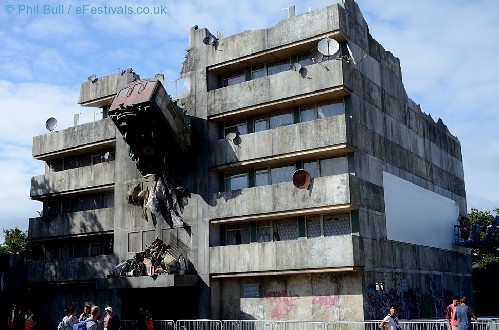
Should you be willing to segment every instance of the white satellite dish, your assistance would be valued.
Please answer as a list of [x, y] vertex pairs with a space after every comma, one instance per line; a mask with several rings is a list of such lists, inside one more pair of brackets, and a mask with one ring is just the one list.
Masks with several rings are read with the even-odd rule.
[[107, 153], [106, 151], [102, 157], [104, 160], [105, 161], [109, 161], [110, 157], [110, 153], [108, 150]]
[[51, 132], [57, 127], [57, 122], [56, 118], [52, 117], [50, 117], [46, 122], [46, 129]]
[[302, 67], [300, 63], [294, 63], [291, 65], [291, 69], [294, 71], [300, 71], [300, 70]]
[[320, 53], [327, 57], [332, 56], [337, 52], [339, 51], [339, 45], [337, 41], [333, 39], [329, 38], [326, 38], [319, 41], [317, 48]]

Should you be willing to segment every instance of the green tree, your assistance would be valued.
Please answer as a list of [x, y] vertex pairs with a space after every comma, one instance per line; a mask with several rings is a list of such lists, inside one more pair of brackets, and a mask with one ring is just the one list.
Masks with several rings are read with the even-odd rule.
[[16, 227], [13, 229], [3, 229], [4, 237], [4, 243], [0, 247], [0, 253], [7, 254], [11, 254], [22, 253], [26, 252], [27, 247], [28, 243], [28, 237], [27, 230], [25, 233]]
[[[496, 230], [491, 238], [492, 244], [489, 246], [483, 246], [475, 247], [471, 249], [473, 264], [480, 269], [487, 269], [499, 266], [499, 230]], [[483, 240], [486, 236], [489, 228], [492, 224], [495, 217], [493, 216], [491, 211], [482, 211], [472, 208], [468, 216], [472, 227], [478, 224], [479, 228], [478, 235], [480, 236], [480, 240]], [[496, 213], [496, 217], [499, 213], [499, 208], [497, 208], [492, 211]]]

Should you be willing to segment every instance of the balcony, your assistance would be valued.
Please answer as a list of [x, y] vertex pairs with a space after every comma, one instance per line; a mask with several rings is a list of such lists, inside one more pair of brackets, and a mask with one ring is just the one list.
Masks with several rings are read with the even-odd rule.
[[58, 215], [50, 220], [39, 217], [29, 219], [28, 236], [31, 240], [72, 235], [77, 235], [101, 232], [114, 231], [114, 208], [103, 208], [99, 209], [79, 212], [75, 212], [62, 215]]
[[350, 152], [346, 144], [347, 143], [345, 116], [343, 114], [329, 118], [301, 123], [249, 134], [240, 135], [241, 142], [236, 145], [225, 138], [214, 142], [210, 154], [210, 166], [239, 166], [244, 163], [249, 163], [253, 160], [259, 160], [280, 157], [286, 157], [291, 161], [294, 156], [299, 158], [303, 154], [314, 154], [314, 157], [318, 157], [331, 156]]
[[350, 204], [350, 177], [348, 173], [331, 176], [314, 178], [309, 189], [299, 189], [295, 187], [291, 181], [274, 185], [269, 185], [213, 194], [211, 195], [212, 200], [210, 204], [215, 206], [211, 209], [211, 220], [232, 218], [257, 216], [261, 217], [262, 215], [298, 211], [306, 209], [317, 209], [330, 207], [334, 207], [340, 205]]
[[33, 157], [40, 160], [45, 160], [57, 154], [65, 152], [69, 150], [78, 148], [79, 149], [86, 147], [90, 148], [93, 144], [100, 144], [116, 139], [116, 129], [113, 123], [109, 118], [72, 127], [59, 131], [55, 131], [42, 135], [34, 137], [32, 151]]
[[351, 267], [355, 266], [354, 253], [354, 246], [351, 234], [336, 236], [263, 243], [256, 243], [237, 245], [214, 247], [210, 247], [210, 273], [215, 274], [238, 273], [297, 270], [304, 269], [309, 270], [313, 269], [334, 268]]
[[313, 100], [310, 98], [321, 99], [327, 96], [340, 98], [350, 93], [343, 85], [344, 65], [349, 65], [337, 60], [331, 60], [326, 62], [306, 66], [306, 77], [302, 76], [299, 72], [291, 70], [226, 87], [213, 90], [208, 92], [208, 117], [216, 117], [229, 114], [234, 112], [254, 115], [263, 112], [267, 112], [275, 108], [292, 106], [304, 99]]
[[41, 282], [56, 282], [79, 281], [93, 281], [97, 278], [106, 278], [109, 270], [114, 267], [117, 263], [113, 256], [107, 255], [109, 256], [103, 256], [71, 259], [65, 260], [41, 261], [27, 261], [27, 281], [32, 283]]
[[57, 172], [53, 172], [43, 175], [32, 177], [30, 193], [31, 198], [37, 200], [43, 200], [44, 197], [68, 192], [76, 191], [98, 187], [114, 185], [114, 170], [115, 162], [106, 162], [104, 163], [67, 170]]

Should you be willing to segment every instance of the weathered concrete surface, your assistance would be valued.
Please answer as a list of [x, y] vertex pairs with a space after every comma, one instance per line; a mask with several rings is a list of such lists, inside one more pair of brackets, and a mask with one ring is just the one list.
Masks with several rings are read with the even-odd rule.
[[311, 269], [337, 267], [351, 267], [355, 266], [353, 257], [354, 253], [351, 235], [340, 235], [336, 236], [309, 239], [288, 240], [276, 242], [258, 243], [213, 247], [210, 248], [210, 273], [214, 274], [269, 271], [277, 271], [301, 269]]
[[65, 192], [75, 192], [83, 189], [88, 190], [94, 188], [105, 186], [109, 186], [114, 184], [114, 178], [115, 162], [107, 162], [90, 166], [80, 167], [64, 171], [54, 172], [43, 175], [32, 177], [31, 182], [31, 188], [30, 195], [32, 199], [40, 199], [49, 195], [59, 194]]
[[104, 119], [72, 127], [59, 131], [54, 131], [50, 133], [34, 137], [33, 140], [32, 153], [34, 158], [42, 160], [52, 157], [57, 153], [79, 150], [92, 150], [92, 146], [97, 143], [112, 142], [116, 136], [116, 128], [110, 119]]
[[85, 281], [94, 280], [97, 278], [105, 278], [109, 269], [113, 268], [116, 264], [116, 258], [111, 255], [107, 256], [102, 256], [87, 258], [77, 258], [65, 260], [39, 261], [29, 261], [27, 265], [27, 270], [28, 282], [49, 282], [72, 281]]
[[101, 209], [69, 213], [62, 215], [58, 215], [52, 219], [45, 219], [40, 217], [36, 218], [30, 218], [29, 220], [28, 235], [30, 239], [34, 239], [49, 238], [57, 236], [61, 236], [76, 235], [112, 231], [114, 223], [113, 218], [114, 208], [103, 208]]
[[102, 290], [117, 289], [129, 289], [152, 288], [161, 288], [177, 286], [184, 287], [195, 287], [198, 283], [199, 277], [196, 275], [181, 275], [174, 274], [170, 275], [161, 275], [154, 278], [150, 276], [131, 277], [127, 277], [104, 279], [98, 279], [96, 283], [97, 288]]
[[126, 69], [119, 73], [109, 75], [101, 77], [96, 77], [96, 81], [87, 81], [81, 84], [80, 89], [80, 95], [78, 103], [84, 106], [100, 107], [111, 103], [109, 99], [114, 98], [118, 91], [124, 87], [129, 83], [139, 79], [138, 75], [130, 69]]

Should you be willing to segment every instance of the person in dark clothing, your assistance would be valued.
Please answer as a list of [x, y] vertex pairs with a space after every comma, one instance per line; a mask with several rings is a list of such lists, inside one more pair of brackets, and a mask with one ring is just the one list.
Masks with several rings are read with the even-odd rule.
[[106, 315], [104, 319], [104, 328], [108, 330], [116, 330], [120, 329], [120, 323], [121, 323], [120, 319], [116, 313], [114, 313], [112, 307], [106, 307], [105, 310], [106, 311]]

